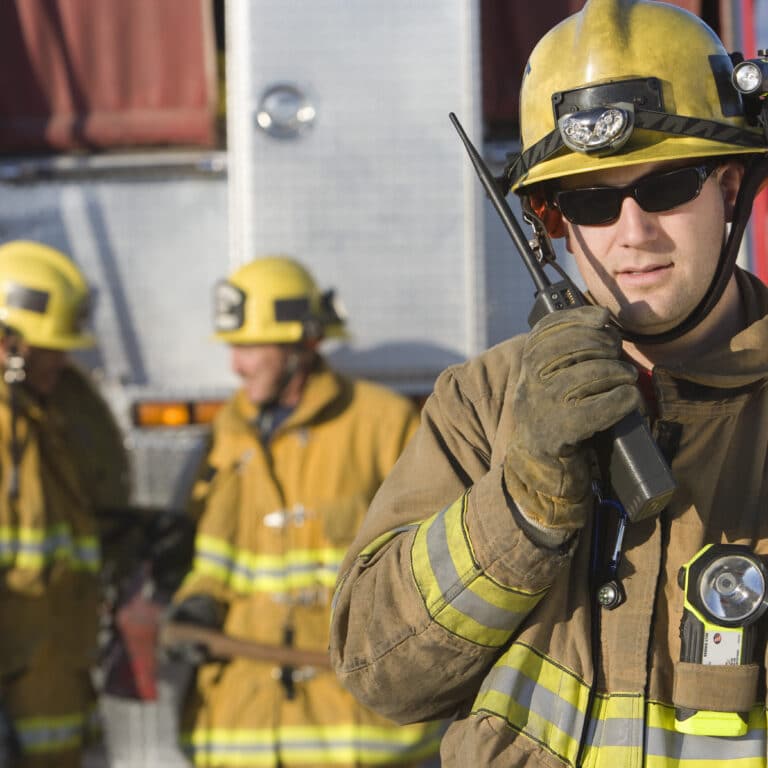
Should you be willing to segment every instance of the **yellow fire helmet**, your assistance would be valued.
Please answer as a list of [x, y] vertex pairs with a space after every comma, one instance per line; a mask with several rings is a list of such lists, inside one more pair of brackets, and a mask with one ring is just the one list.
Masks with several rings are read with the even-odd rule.
[[24, 341], [32, 346], [49, 349], [64, 350], [91, 347], [95, 343], [92, 335], [84, 330], [89, 310], [89, 289], [84, 277], [76, 265], [61, 251], [38, 242], [19, 240], [0, 245], [0, 324], [20, 334]]
[[656, 161], [767, 152], [766, 138], [755, 120], [746, 120], [742, 98], [731, 82], [733, 62], [715, 33], [696, 15], [667, 3], [644, 0], [588, 0], [583, 9], [555, 26], [536, 45], [526, 66], [520, 91], [521, 153], [513, 157], [505, 173], [508, 187], [522, 195], [532, 184], [585, 172]]
[[250, 262], [239, 268], [227, 279], [216, 284], [214, 291], [214, 320], [215, 338], [229, 344], [291, 344], [328, 338], [345, 338], [345, 316], [335, 299], [333, 291], [321, 292], [309, 271], [297, 261], [286, 256], [266, 256]]

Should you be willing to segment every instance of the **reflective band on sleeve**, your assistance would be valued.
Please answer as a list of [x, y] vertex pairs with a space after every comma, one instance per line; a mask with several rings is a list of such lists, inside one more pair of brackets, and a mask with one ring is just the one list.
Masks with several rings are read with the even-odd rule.
[[67, 562], [72, 570], [97, 573], [101, 566], [100, 546], [96, 536], [74, 536], [69, 525], [63, 523], [46, 529], [27, 527], [18, 527], [4, 526], [0, 527], [0, 566], [4, 568], [14, 567], [35, 570], [42, 570], [48, 567], [54, 562]]
[[19, 719], [14, 723], [19, 735], [25, 753], [34, 754], [49, 754], [73, 749], [78, 747], [82, 744], [85, 725], [85, 717], [81, 714]]
[[412, 550], [412, 566], [415, 579], [430, 616], [439, 624], [454, 633], [477, 644], [498, 647], [507, 642], [511, 634], [540, 600], [545, 591], [535, 593], [500, 584], [484, 573], [475, 559], [465, 523], [467, 494], [445, 509], [421, 524], [415, 538]]
[[[763, 707], [755, 707], [750, 713], [748, 734], [735, 738], [701, 736], [677, 733], [674, 727], [674, 707], [656, 702], [646, 702], [642, 694], [636, 693], [596, 694], [587, 733], [583, 764], [592, 768], [613, 768], [618, 765], [642, 765], [647, 768], [708, 768], [715, 762], [743, 768], [766, 768], [766, 714]], [[537, 742], [572, 767], [575, 763], [584, 725], [590, 687], [579, 676], [527, 645], [515, 643], [501, 656], [482, 685], [472, 709], [474, 716], [492, 715], [503, 719], [510, 727]]]
[[358, 556], [364, 560], [368, 560], [382, 548], [386, 544], [401, 533], [418, 528], [417, 522], [412, 524], [406, 525], [391, 530], [379, 536], [363, 549]]

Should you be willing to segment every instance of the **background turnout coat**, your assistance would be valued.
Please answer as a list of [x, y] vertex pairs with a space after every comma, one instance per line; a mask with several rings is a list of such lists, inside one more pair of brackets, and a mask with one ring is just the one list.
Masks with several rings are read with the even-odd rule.
[[100, 579], [101, 557], [96, 508], [125, 505], [128, 494], [127, 460], [120, 434], [107, 406], [84, 375], [73, 367], [66, 367], [52, 396], [43, 404], [21, 389], [15, 426], [18, 443], [18, 495], [12, 495], [12, 418], [8, 387], [0, 380], [0, 666], [2, 699], [15, 724], [25, 752], [24, 766], [78, 767], [87, 716], [94, 702], [89, 673], [97, 661], [96, 648], [100, 603]]
[[[418, 418], [408, 400], [372, 384], [343, 378], [322, 365], [311, 374], [299, 405], [264, 445], [255, 424], [257, 410], [239, 390], [216, 418], [205, 507], [197, 530], [195, 564], [175, 598], [176, 603], [193, 594], [207, 594], [227, 605], [224, 633], [275, 646], [283, 645], [288, 632], [296, 649], [327, 651], [330, 601], [339, 566], [373, 496], [416, 427]], [[280, 670], [272, 664], [238, 658], [226, 664], [208, 664], [201, 667], [187, 709], [187, 746], [198, 766], [348, 766], [406, 764], [436, 752], [440, 733], [435, 725], [400, 727], [367, 710], [339, 685], [331, 669], [295, 669], [292, 697], [280, 681]]]

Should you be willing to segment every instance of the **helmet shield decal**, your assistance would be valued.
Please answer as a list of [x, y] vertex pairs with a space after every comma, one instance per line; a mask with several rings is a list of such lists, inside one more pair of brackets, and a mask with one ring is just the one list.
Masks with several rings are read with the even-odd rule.
[[245, 315], [245, 293], [237, 287], [223, 279], [214, 286], [214, 327], [217, 332], [225, 332], [235, 330], [243, 326]]
[[311, 315], [310, 300], [306, 297], [298, 297], [300, 298], [280, 299], [274, 300], [274, 308], [275, 320], [278, 322], [305, 322]]

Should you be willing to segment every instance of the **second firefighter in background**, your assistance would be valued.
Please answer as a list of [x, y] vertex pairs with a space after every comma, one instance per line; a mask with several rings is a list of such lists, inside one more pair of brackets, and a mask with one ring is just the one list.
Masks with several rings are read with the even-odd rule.
[[[375, 384], [351, 380], [333, 371], [317, 351], [323, 338], [344, 335], [343, 321], [334, 308], [330, 293], [322, 294], [305, 267], [286, 257], [266, 257], [247, 264], [216, 287], [215, 336], [231, 347], [232, 367], [243, 383], [216, 418], [207, 469], [196, 490], [202, 494], [203, 510], [198, 526], [194, 566], [175, 598], [172, 619], [220, 628], [225, 635], [272, 646], [327, 653], [331, 594], [339, 566], [379, 485], [394, 464], [417, 425], [417, 412], [408, 400]], [[398, 726], [365, 708], [340, 686], [329, 666], [289, 666], [236, 657], [228, 661], [210, 660], [199, 667], [196, 683], [186, 703], [184, 740], [196, 766], [310, 766], [414, 765], [438, 752], [439, 724]]]
[[89, 290], [83, 275], [72, 261], [56, 249], [32, 241], [13, 241], [0, 246], [0, 359], [4, 374], [0, 387], [0, 698], [3, 714], [0, 737], [0, 765], [18, 768], [79, 768], [88, 721], [95, 702], [89, 674], [97, 659], [97, 628], [100, 606], [100, 571], [102, 560], [96, 510], [124, 505], [128, 497], [128, 464], [120, 433], [107, 406], [85, 374], [70, 362], [69, 352], [94, 345], [94, 337], [85, 330]]

